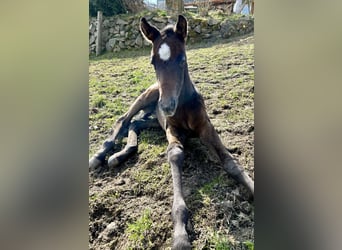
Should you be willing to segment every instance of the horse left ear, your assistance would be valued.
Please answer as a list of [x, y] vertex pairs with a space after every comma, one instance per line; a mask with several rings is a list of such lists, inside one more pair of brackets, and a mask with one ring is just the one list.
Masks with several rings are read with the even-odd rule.
[[155, 26], [151, 25], [147, 22], [146, 18], [143, 17], [140, 22], [140, 29], [142, 33], [147, 40], [148, 41], [152, 43], [160, 36], [160, 32], [159, 31]]
[[179, 34], [185, 41], [185, 39], [187, 35], [187, 22], [186, 18], [182, 15], [179, 15], [178, 18], [175, 31], [178, 35]]

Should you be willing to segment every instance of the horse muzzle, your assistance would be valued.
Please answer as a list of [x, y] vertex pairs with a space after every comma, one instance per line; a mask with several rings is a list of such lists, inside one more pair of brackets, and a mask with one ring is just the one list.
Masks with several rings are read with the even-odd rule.
[[176, 113], [177, 105], [176, 101], [174, 99], [170, 99], [172, 100], [166, 101], [159, 100], [159, 107], [161, 111], [162, 111], [165, 116], [170, 117], [171, 117]]

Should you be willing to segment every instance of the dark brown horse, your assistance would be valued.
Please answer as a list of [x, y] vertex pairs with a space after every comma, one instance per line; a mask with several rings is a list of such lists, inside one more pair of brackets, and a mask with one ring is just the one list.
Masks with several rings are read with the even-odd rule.
[[[93, 169], [104, 163], [106, 156], [113, 148], [118, 138], [128, 135], [128, 141], [126, 147], [108, 158], [108, 166], [113, 167], [123, 162], [129, 155], [137, 150], [137, 135], [141, 129], [153, 126], [160, 126], [165, 130], [168, 142], [167, 154], [172, 173], [174, 197], [173, 198], [172, 217], [174, 225], [173, 249], [192, 249], [186, 228], [188, 217], [188, 211], [183, 198], [181, 176], [184, 156], [183, 147], [186, 137], [199, 137], [202, 143], [208, 146], [209, 150], [221, 160], [223, 168], [234, 178], [239, 182], [243, 184], [254, 194], [254, 182], [244, 171], [233, 158], [222, 143], [218, 135], [210, 121], [205, 109], [203, 98], [196, 89], [189, 76], [185, 50], [185, 42], [187, 34], [187, 20], [180, 15], [175, 26], [167, 26], [161, 31], [147, 22], [145, 18], [141, 19], [140, 28], [146, 39], [152, 43], [152, 53], [151, 62], [156, 72], [157, 82], [138, 97], [128, 110], [115, 124], [113, 134], [104, 142], [103, 147], [89, 160], [89, 167]], [[142, 109], [145, 114], [143, 118], [132, 121], [133, 117]], [[155, 114], [157, 119], [149, 119], [151, 114]]]

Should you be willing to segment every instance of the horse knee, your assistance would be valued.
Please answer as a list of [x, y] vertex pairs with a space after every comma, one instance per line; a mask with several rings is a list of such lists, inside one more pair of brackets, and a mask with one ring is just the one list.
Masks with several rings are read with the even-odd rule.
[[170, 162], [179, 163], [183, 161], [184, 157], [183, 147], [181, 145], [177, 144], [170, 144], [167, 150], [168, 154], [168, 161]]
[[185, 224], [187, 223], [189, 217], [189, 213], [187, 207], [185, 205], [182, 205], [175, 207], [172, 209], [172, 213], [171, 213], [174, 223], [179, 222], [181, 222]]
[[244, 169], [238, 164], [236, 160], [232, 159], [228, 159], [230, 160], [224, 162], [224, 168], [228, 173], [234, 177], [235, 176], [237, 176], [241, 175], [244, 171]]
[[114, 146], [114, 142], [110, 139], [106, 139], [103, 144], [103, 147], [106, 149], [112, 149]]

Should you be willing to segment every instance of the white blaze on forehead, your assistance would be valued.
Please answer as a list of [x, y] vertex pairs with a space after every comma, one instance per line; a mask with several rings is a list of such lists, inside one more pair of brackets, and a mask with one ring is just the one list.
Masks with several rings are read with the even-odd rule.
[[170, 47], [165, 43], [163, 43], [160, 47], [158, 53], [160, 58], [165, 61], [169, 60], [169, 59], [171, 55]]

